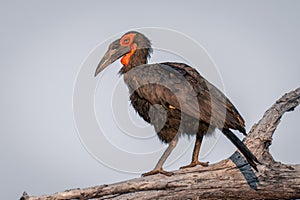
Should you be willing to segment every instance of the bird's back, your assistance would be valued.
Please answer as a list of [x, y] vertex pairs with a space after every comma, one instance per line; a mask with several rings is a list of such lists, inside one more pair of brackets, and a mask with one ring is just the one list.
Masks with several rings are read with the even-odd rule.
[[[197, 72], [194, 68], [182, 63], [176, 63], [166, 62], [168, 63], [150, 64], [142, 65], [135, 68], [124, 74], [125, 81], [129, 88], [131, 93], [131, 101], [134, 107], [140, 115], [151, 124], [151, 116], [149, 116], [150, 107], [153, 105], [161, 105], [167, 112], [167, 116], [169, 119], [173, 118], [180, 121], [184, 115], [187, 122], [196, 120], [198, 122], [213, 126], [219, 129], [228, 128], [235, 129], [245, 133], [244, 123], [243, 119], [237, 110], [225, 95]], [[191, 125], [188, 124], [185, 129], [191, 126], [195, 126], [194, 121]], [[173, 127], [179, 127], [179, 125], [175, 126], [173, 122]]]
[[[166, 64], [169, 66], [176, 67], [181, 70], [185, 70], [188, 74], [196, 80], [195, 86], [202, 89], [202, 92], [198, 93], [198, 100], [199, 104], [203, 107], [210, 107], [212, 113], [211, 117], [217, 119], [217, 128], [228, 128], [234, 129], [239, 131], [245, 134], [246, 133], [245, 128], [245, 122], [243, 118], [235, 107], [227, 97], [216, 87], [208, 81], [195, 69], [183, 63], [175, 63], [167, 62]], [[210, 99], [211, 102], [203, 101], [206, 99]], [[225, 118], [224, 123], [221, 121]], [[222, 123], [225, 126], [222, 127]], [[211, 106], [207, 105], [210, 104]]]

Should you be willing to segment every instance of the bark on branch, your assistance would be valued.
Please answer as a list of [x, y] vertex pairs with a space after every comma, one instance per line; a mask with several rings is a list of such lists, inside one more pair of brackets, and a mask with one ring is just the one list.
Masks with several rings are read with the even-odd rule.
[[270, 108], [265, 113], [262, 119], [256, 124], [254, 124], [244, 142], [262, 164], [258, 166], [259, 172], [255, 172], [237, 151], [229, 158], [208, 167], [197, 167], [175, 171], [175, 176], [167, 177], [161, 174], [152, 176], [134, 179], [114, 184], [97, 186], [83, 189], [74, 189], [56, 193], [52, 195], [36, 196], [29, 196], [25, 191], [21, 199], [25, 200], [67, 199], [171, 199], [218, 199], [222, 198], [231, 199], [293, 199], [300, 198], [300, 164], [294, 165], [283, 164], [274, 160], [269, 151], [269, 147], [272, 141], [272, 137], [279, 123], [282, 116], [285, 112], [292, 111], [300, 102], [300, 88], [299, 88], [284, 95]]

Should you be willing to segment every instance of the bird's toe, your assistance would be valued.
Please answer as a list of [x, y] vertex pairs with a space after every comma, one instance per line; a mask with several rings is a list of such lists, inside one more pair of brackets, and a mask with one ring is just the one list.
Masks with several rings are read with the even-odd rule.
[[163, 174], [167, 176], [171, 176], [175, 173], [171, 172], [169, 172], [162, 169], [155, 169], [151, 171], [146, 173], [142, 174], [143, 177], [157, 174]]
[[194, 167], [198, 165], [200, 165], [206, 167], [209, 165], [209, 162], [200, 162], [198, 159], [197, 161], [193, 161], [188, 165], [180, 167], [180, 169], [182, 169]]

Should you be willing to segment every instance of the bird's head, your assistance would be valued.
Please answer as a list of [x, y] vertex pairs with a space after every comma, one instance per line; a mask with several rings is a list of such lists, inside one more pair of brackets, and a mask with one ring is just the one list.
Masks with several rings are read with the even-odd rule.
[[117, 60], [122, 57], [121, 62], [123, 64], [123, 68], [131, 68], [142, 64], [146, 64], [152, 50], [151, 47], [151, 43], [147, 37], [140, 33], [135, 31], [130, 31], [125, 34], [120, 38], [111, 43], [107, 51], [99, 63], [95, 72], [95, 77], [108, 66]]

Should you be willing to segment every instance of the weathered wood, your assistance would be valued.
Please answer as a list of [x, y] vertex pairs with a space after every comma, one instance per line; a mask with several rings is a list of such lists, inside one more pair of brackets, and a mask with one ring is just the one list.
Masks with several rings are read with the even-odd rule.
[[29, 196], [25, 192], [20, 199], [28, 200], [67, 199], [172, 199], [218, 199], [222, 198], [231, 199], [293, 199], [300, 198], [300, 165], [288, 165], [275, 161], [269, 151], [273, 134], [277, 127], [283, 114], [294, 109], [300, 102], [300, 88], [286, 94], [282, 97], [270, 108], [265, 113], [262, 119], [252, 127], [251, 131], [245, 139], [245, 143], [262, 164], [258, 166], [259, 172], [255, 172], [239, 153], [235, 152], [231, 157], [220, 162], [206, 167], [197, 167], [181, 170], [174, 171], [175, 175], [168, 177], [160, 174], [142, 178], [138, 178], [118, 183], [93, 187], [82, 189], [74, 189], [49, 195], [39, 196], [40, 197]]

